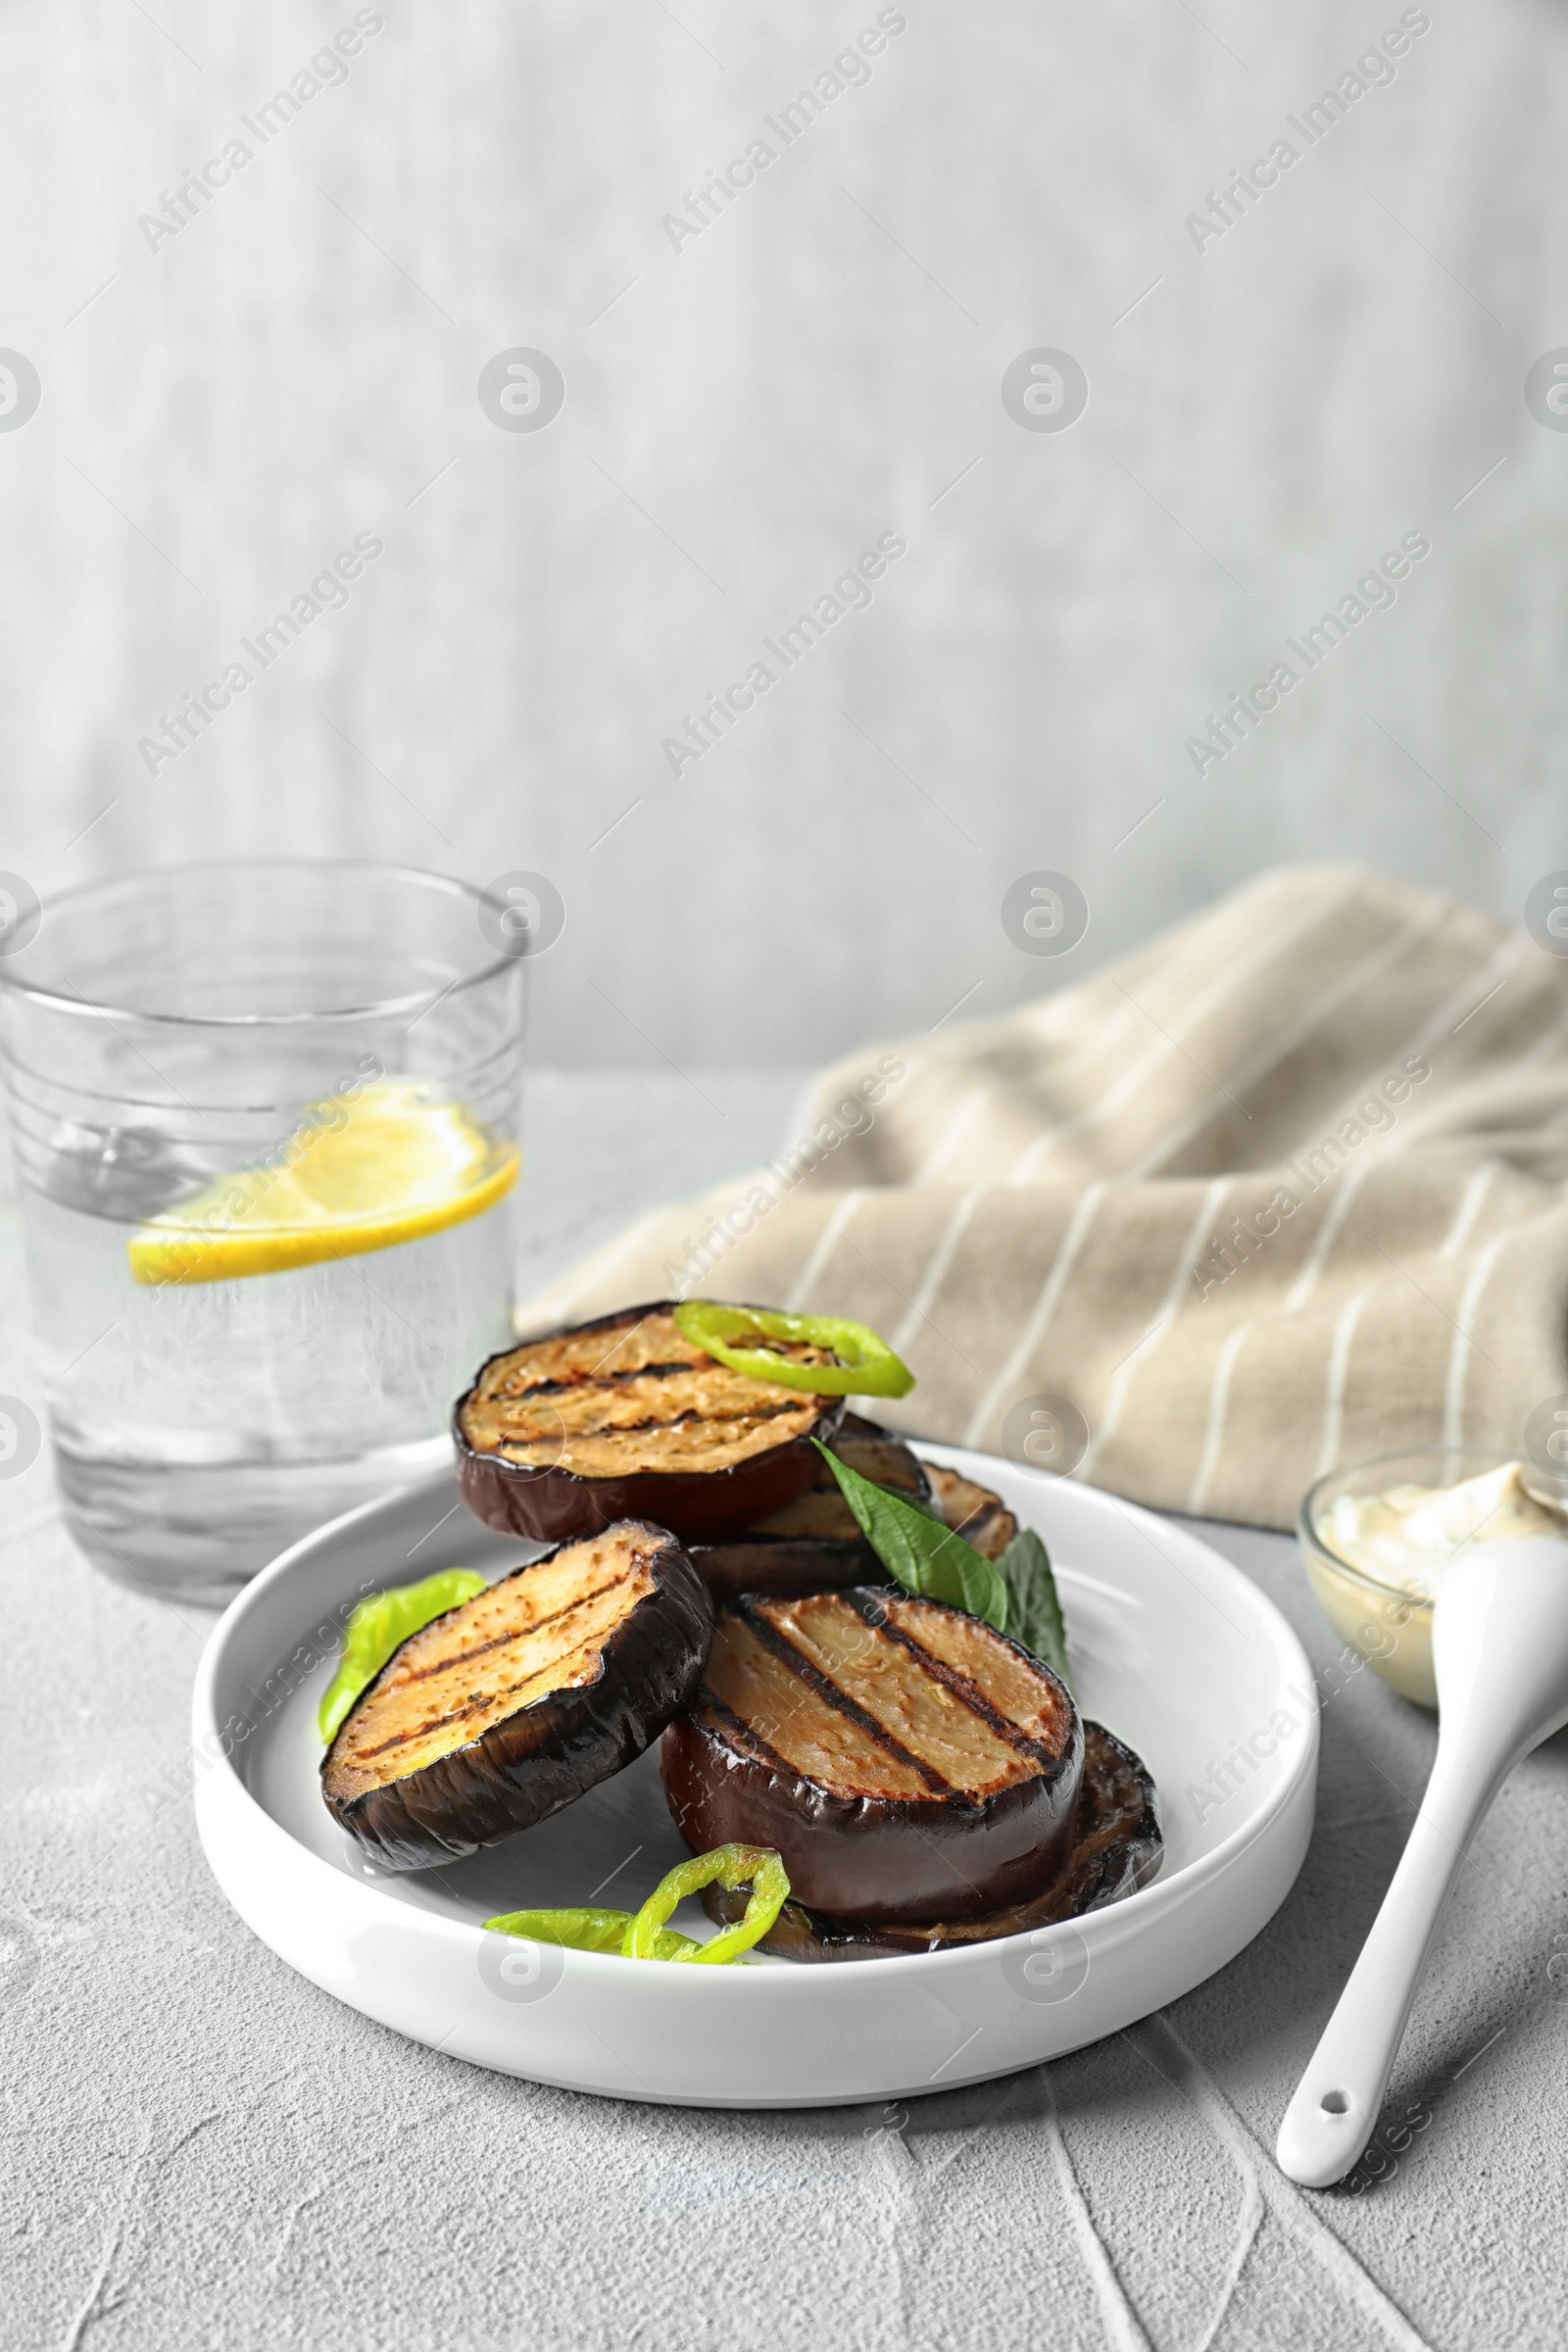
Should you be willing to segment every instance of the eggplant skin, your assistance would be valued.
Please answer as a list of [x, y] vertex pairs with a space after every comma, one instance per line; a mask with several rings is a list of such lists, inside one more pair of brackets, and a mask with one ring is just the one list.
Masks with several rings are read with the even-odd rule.
[[1024, 1898], [1060, 1868], [1071, 1833], [1071, 1806], [1054, 1807], [1044, 1782], [1026, 1782], [968, 1809], [960, 1820], [943, 1800], [844, 1798], [742, 1754], [685, 1713], [662, 1736], [661, 1761], [666, 1800], [677, 1829], [695, 1853], [732, 1842], [769, 1846], [781, 1854], [794, 1890], [814, 1912], [873, 1924], [965, 1916]]
[[711, 1544], [692, 1544], [690, 1557], [716, 1606], [749, 1592], [776, 1595], [802, 1595], [825, 1590], [839, 1590], [864, 1586], [886, 1579], [887, 1572], [864, 1540], [802, 1536], [743, 1534]]
[[[991, 1913], [964, 1920], [897, 1925], [831, 1920], [789, 1901], [759, 1948], [774, 1956], [808, 1962], [861, 1960], [929, 1952], [995, 1940], [1089, 1915], [1128, 1896], [1155, 1878], [1164, 1857], [1155, 1786], [1139, 1756], [1097, 1722], [1084, 1721], [1084, 1763], [1073, 1840], [1061, 1871], [1038, 1895]], [[715, 1885], [702, 1892], [702, 1903], [716, 1925], [726, 1926], [743, 1916], [750, 1889], [728, 1890]]]
[[[678, 1542], [664, 1529], [637, 1522], [607, 1532], [646, 1539], [640, 1552], [654, 1586], [615, 1627], [600, 1653], [599, 1669], [591, 1683], [551, 1691], [417, 1771], [344, 1800], [332, 1790], [333, 1767], [358, 1713], [393, 1673], [406, 1642], [357, 1701], [320, 1765], [324, 1802], [339, 1824], [375, 1862], [397, 1872], [434, 1867], [501, 1842], [564, 1808], [646, 1751], [693, 1694], [700, 1679], [711, 1633], [711, 1608], [706, 1591]], [[500, 1582], [503, 1587], [564, 1557], [573, 1546], [562, 1545]], [[482, 1593], [432, 1623], [443, 1628], [488, 1596]]]
[[[810, 1488], [782, 1507], [725, 1539], [690, 1546], [692, 1560], [716, 1605], [749, 1592], [786, 1596], [889, 1582], [888, 1572], [862, 1534], [828, 1466], [819, 1455]], [[933, 1494], [927, 1468], [901, 1438], [851, 1410], [827, 1445], [833, 1452], [863, 1476], [907, 1498], [927, 1504]]]
[[928, 1461], [923, 1466], [931, 1483], [934, 1502], [946, 1524], [988, 1559], [996, 1563], [1018, 1531], [1018, 1521], [996, 1493], [943, 1465]]
[[874, 1483], [889, 1488], [908, 1499], [927, 1504], [933, 1499], [932, 1467], [917, 1456], [905, 1439], [855, 1411], [848, 1412], [831, 1448], [850, 1466]]
[[[1049, 1689], [1056, 1723], [1051, 1751], [1024, 1740], [1034, 1768], [1025, 1776], [976, 1798], [954, 1793], [889, 1795], [855, 1791], [845, 1785], [855, 1769], [855, 1751], [846, 1749], [840, 1787], [834, 1788], [785, 1761], [767, 1736], [782, 1737], [777, 1720], [749, 1722], [705, 1685], [662, 1736], [661, 1763], [666, 1802], [683, 1839], [698, 1853], [731, 1841], [772, 1847], [781, 1854], [796, 1901], [824, 1916], [873, 1924], [966, 1918], [1025, 1899], [1057, 1875], [1066, 1859], [1076, 1820], [1084, 1733], [1069, 1695], [1046, 1667], [986, 1627], [983, 1635]], [[910, 1602], [873, 1588], [813, 1598], [840, 1601], [863, 1615], [869, 1633], [887, 1622], [888, 1608], [904, 1617], [930, 1611], [972, 1628], [979, 1622], [932, 1601]], [[731, 1619], [764, 1616], [769, 1603], [727, 1608], [719, 1617], [715, 1652]], [[821, 1692], [822, 1677], [812, 1676], [813, 1694]]]
[[[630, 1517], [647, 1518], [686, 1541], [710, 1541], [729, 1535], [787, 1503], [809, 1487], [820, 1463], [810, 1440], [831, 1441], [847, 1410], [844, 1396], [817, 1396], [809, 1422], [785, 1441], [713, 1470], [671, 1472], [636, 1467], [621, 1475], [586, 1476], [559, 1463], [525, 1464], [470, 1444], [466, 1423], [492, 1367], [536, 1346], [584, 1334], [610, 1336], [651, 1317], [672, 1315], [676, 1301], [662, 1300], [627, 1308], [586, 1323], [564, 1326], [489, 1357], [454, 1408], [453, 1427], [460, 1490], [468, 1508], [482, 1523], [500, 1532], [549, 1544]], [[732, 1373], [739, 1396], [767, 1387]], [[806, 1409], [809, 1393], [794, 1392], [796, 1402]], [[705, 1358], [716, 1375], [724, 1369]]]

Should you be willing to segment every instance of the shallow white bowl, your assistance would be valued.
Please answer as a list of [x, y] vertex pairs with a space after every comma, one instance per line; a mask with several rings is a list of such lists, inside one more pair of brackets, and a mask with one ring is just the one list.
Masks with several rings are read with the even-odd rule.
[[[450, 1475], [355, 1510], [291, 1547], [235, 1599], [214, 1632], [198, 1671], [193, 1703], [198, 1831], [215, 1876], [241, 1918], [288, 1964], [342, 2001], [414, 2038], [492, 2069], [587, 2092], [691, 2105], [784, 2107], [887, 2100], [1006, 2074], [1111, 2034], [1178, 1997], [1230, 1961], [1263, 1928], [1292, 1886], [1305, 1853], [1314, 1815], [1318, 1726], [1306, 1659], [1293, 1632], [1256, 1586], [1193, 1535], [1114, 1496], [983, 1455], [931, 1446], [927, 1452], [992, 1487], [1048, 1541], [1062, 1593], [1079, 1705], [1139, 1751], [1158, 1787], [1167, 1850], [1159, 1877], [1135, 1896], [1071, 1925], [965, 1949], [847, 1964], [681, 1968], [528, 1944], [483, 1931], [483, 1918], [517, 1907], [606, 1902], [632, 1910], [685, 1851], [664, 1810], [655, 1751], [549, 1822], [492, 1851], [438, 1870], [395, 1875], [370, 1866], [326, 1813], [318, 1792], [316, 1704], [332, 1670], [331, 1625], [361, 1593], [459, 1564], [495, 1575], [529, 1555], [529, 1547], [482, 1529], [462, 1509]], [[677, 1922], [695, 1935], [712, 1932], [692, 1904]]]

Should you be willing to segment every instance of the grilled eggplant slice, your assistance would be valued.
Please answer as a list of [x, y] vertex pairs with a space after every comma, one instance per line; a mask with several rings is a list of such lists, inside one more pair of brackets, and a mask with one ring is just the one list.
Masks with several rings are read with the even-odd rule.
[[794, 1598], [750, 1596], [722, 1609], [696, 1699], [666, 1730], [661, 1753], [665, 1794], [678, 1830], [695, 1851], [733, 1841], [772, 1847], [781, 1854], [797, 1900], [812, 1911], [870, 1924], [968, 1918], [1034, 1895], [1062, 1869], [1075, 1824], [1084, 1737], [1069, 1692], [1044, 1665], [977, 1618], [938, 1603], [869, 1587]]
[[[1098, 1723], [1084, 1721], [1084, 1759], [1073, 1840], [1062, 1870], [1041, 1894], [994, 1912], [959, 1921], [875, 1926], [831, 1919], [789, 1901], [758, 1948], [777, 1956], [808, 1961], [854, 1960], [925, 1952], [998, 1939], [1080, 1917], [1126, 1897], [1151, 1881], [1160, 1868], [1163, 1850], [1154, 1785], [1139, 1757]], [[721, 1926], [743, 1916], [749, 1892], [744, 1886], [734, 1893], [714, 1885], [701, 1898], [710, 1917]]]
[[[905, 1440], [858, 1413], [849, 1412], [832, 1444], [832, 1450], [853, 1469], [874, 1483], [887, 1488], [912, 1501], [929, 1504], [933, 1494], [929, 1466], [921, 1461]], [[818, 1457], [822, 1476], [816, 1483], [825, 1490], [830, 1486], [851, 1525], [855, 1524], [836, 1483]]]
[[[861, 1532], [828, 1465], [817, 1454], [815, 1475], [808, 1491], [749, 1528], [716, 1544], [692, 1545], [691, 1557], [716, 1604], [747, 1592], [800, 1595], [810, 1592], [887, 1582], [885, 1569]], [[865, 1477], [916, 1502], [930, 1503], [931, 1490], [926, 1468], [903, 1440], [851, 1411], [829, 1444], [833, 1452]]]
[[921, 1464], [930, 1482], [934, 1501], [948, 1527], [956, 1532], [988, 1560], [997, 1561], [1018, 1531], [1018, 1522], [996, 1493], [949, 1468], [932, 1462]]
[[402, 1643], [347, 1715], [321, 1764], [327, 1808], [365, 1850], [386, 1867], [403, 1871], [445, 1863], [529, 1829], [614, 1773], [651, 1745], [697, 1687], [712, 1624], [706, 1591], [674, 1537], [647, 1522], [626, 1521], [548, 1553], [433, 1620]]
[[[460, 1489], [478, 1519], [502, 1531], [548, 1542], [643, 1515], [685, 1539], [710, 1539], [730, 1533], [787, 1502], [809, 1486], [819, 1462], [810, 1439], [828, 1440], [841, 1425], [846, 1401], [749, 1378], [723, 1366], [679, 1333], [668, 1300], [629, 1309], [539, 1339], [490, 1358], [455, 1410]], [[830, 1361], [826, 1350], [799, 1343], [782, 1350], [807, 1362]]]

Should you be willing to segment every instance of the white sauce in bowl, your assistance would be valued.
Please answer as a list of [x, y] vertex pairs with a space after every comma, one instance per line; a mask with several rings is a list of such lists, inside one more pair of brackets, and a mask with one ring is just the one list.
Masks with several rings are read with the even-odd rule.
[[1520, 1462], [1514, 1461], [1448, 1488], [1398, 1486], [1377, 1495], [1341, 1494], [1316, 1520], [1319, 1537], [1339, 1559], [1379, 1581], [1424, 1598], [1435, 1598], [1448, 1562], [1478, 1544], [1545, 1534], [1561, 1537], [1568, 1531], [1563, 1514], [1535, 1501], [1522, 1488]]

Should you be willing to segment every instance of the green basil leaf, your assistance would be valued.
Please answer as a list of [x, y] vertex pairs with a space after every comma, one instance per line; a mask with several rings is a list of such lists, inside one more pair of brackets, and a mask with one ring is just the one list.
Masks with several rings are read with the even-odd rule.
[[437, 1572], [417, 1582], [374, 1594], [357, 1604], [347, 1620], [338, 1669], [322, 1698], [318, 1712], [318, 1730], [323, 1742], [329, 1744], [355, 1702], [402, 1642], [439, 1615], [485, 1589], [487, 1580], [476, 1572], [461, 1568]]
[[1003, 1552], [997, 1565], [1010, 1594], [1008, 1629], [1013, 1639], [1043, 1662], [1071, 1690], [1064, 1621], [1048, 1549], [1043, 1539], [1033, 1529], [1020, 1529]]
[[948, 1603], [983, 1619], [1001, 1633], [1008, 1630], [1008, 1590], [997, 1568], [957, 1534], [926, 1514], [921, 1508], [863, 1477], [815, 1440], [866, 1540], [894, 1578], [908, 1593]]

